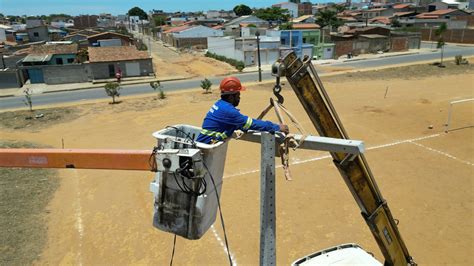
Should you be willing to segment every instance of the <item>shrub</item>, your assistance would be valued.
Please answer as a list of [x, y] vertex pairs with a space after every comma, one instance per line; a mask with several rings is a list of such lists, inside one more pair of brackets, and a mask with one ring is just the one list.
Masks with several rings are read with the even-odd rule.
[[26, 88], [23, 92], [24, 92], [25, 100], [23, 100], [24, 104], [28, 106], [30, 112], [33, 112], [33, 108], [32, 95], [32, 90], [31, 92], [30, 88]]
[[114, 104], [116, 103], [115, 98], [120, 96], [119, 90], [121, 89], [120, 85], [116, 82], [108, 82], [104, 87], [108, 96], [112, 97], [113, 101], [112, 104]]
[[211, 91], [212, 82], [209, 79], [205, 78], [205, 79], [201, 81], [201, 88], [205, 90], [205, 93], [210, 93]]
[[240, 72], [245, 68], [245, 66], [244, 62], [237, 60], [229, 58], [209, 52], [208, 52], [204, 55], [207, 57], [213, 58], [217, 60], [225, 62], [233, 66]]

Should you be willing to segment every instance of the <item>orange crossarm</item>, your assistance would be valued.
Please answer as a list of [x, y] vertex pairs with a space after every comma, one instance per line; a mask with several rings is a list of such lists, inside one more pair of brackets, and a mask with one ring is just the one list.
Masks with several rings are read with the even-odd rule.
[[151, 171], [153, 167], [149, 164], [153, 162], [154, 158], [152, 158], [150, 163], [151, 150], [123, 150], [101, 149], [11, 149], [0, 149], [0, 167], [37, 168], [65, 168], [88, 169], [134, 170], [146, 170]]

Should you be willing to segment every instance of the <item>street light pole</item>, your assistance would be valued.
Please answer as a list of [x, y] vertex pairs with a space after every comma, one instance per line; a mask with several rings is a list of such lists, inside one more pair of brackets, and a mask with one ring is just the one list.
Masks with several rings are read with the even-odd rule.
[[257, 39], [257, 48], [258, 64], [259, 81], [260, 83], [262, 80], [261, 65], [260, 48], [260, 37], [259, 39], [260, 33], [257, 31], [255, 35], [256, 35]]

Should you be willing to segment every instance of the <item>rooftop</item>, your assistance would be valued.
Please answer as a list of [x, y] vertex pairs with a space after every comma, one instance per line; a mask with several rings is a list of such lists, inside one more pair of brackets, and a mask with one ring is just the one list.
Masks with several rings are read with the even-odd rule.
[[113, 46], [111, 47], [88, 47], [89, 59], [90, 63], [99, 62], [124, 61], [133, 60], [146, 59], [150, 58], [147, 51], [139, 51], [133, 46]]
[[29, 48], [29, 54], [32, 55], [45, 55], [64, 54], [76, 54], [78, 50], [78, 45], [76, 44], [46, 44], [44, 45], [34, 45]]
[[293, 29], [318, 29], [321, 27], [317, 24], [313, 23], [309, 23], [305, 24], [294, 24], [292, 25]]

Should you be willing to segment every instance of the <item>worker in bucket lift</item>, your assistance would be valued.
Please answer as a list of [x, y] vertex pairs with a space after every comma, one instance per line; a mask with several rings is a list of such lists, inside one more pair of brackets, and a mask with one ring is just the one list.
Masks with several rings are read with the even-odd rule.
[[211, 108], [204, 119], [201, 132], [197, 139], [198, 142], [210, 144], [225, 140], [232, 135], [235, 130], [241, 130], [245, 131], [250, 130], [265, 131], [272, 133], [279, 131], [286, 133], [289, 132], [288, 126], [283, 124], [276, 124], [269, 121], [265, 121], [251, 118], [240, 113], [239, 109], [235, 108], [239, 105], [240, 99], [240, 92], [246, 89], [241, 83], [239, 79], [235, 77], [227, 77], [222, 80], [220, 84], [221, 98]]

